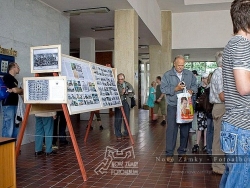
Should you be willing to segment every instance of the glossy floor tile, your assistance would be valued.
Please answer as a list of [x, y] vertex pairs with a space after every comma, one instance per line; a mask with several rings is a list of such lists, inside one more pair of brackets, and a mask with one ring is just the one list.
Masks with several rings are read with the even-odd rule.
[[[121, 188], [130, 187], [137, 188], [141, 187], [150, 188], [171, 188], [187, 187], [202, 188], [214, 188], [218, 187], [221, 176], [212, 174], [210, 163], [199, 163], [195, 162], [179, 163], [176, 155], [175, 159], [175, 163], [169, 164], [165, 163], [165, 132], [166, 126], [160, 126], [161, 119], [155, 124], [149, 123], [148, 114], [148, 110], [139, 110], [138, 133], [133, 137], [136, 144], [132, 145], [128, 139], [117, 142], [114, 134], [113, 123], [114, 119], [107, 114], [101, 114], [104, 130], [100, 131], [96, 121], [93, 122], [94, 129], [90, 132], [87, 143], [84, 145], [84, 137], [86, 130], [87, 121], [79, 121], [73, 120], [72, 122], [82, 158], [87, 175], [88, 180], [84, 183], [72, 144], [59, 147], [57, 155], [47, 157], [44, 155], [37, 157], [34, 156], [34, 143], [22, 145], [21, 150], [21, 154], [18, 158], [17, 163], [17, 187], [22, 188], [52, 187], [57, 188], [67, 187], [71, 188], [100, 187], [106, 187], [110, 188], [117, 187]], [[190, 132], [188, 147], [188, 153], [191, 159], [198, 155], [191, 155], [191, 148], [195, 142], [196, 134]], [[179, 143], [177, 139], [177, 148]]]

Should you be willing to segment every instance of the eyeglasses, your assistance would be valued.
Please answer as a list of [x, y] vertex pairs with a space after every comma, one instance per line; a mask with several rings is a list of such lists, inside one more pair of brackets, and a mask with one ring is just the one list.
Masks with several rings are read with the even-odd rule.
[[123, 79], [117, 79], [120, 80], [125, 80]]

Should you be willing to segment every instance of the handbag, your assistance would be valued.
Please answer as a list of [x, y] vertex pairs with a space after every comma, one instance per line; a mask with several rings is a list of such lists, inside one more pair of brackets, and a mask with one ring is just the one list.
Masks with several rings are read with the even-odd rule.
[[192, 104], [191, 95], [188, 93], [186, 88], [185, 87], [183, 93], [181, 93], [177, 94], [177, 111], [176, 122], [179, 123], [188, 123], [193, 121], [194, 115], [193, 108]]
[[134, 97], [131, 97], [131, 107], [132, 109], [135, 105], [136, 107], [136, 101]]

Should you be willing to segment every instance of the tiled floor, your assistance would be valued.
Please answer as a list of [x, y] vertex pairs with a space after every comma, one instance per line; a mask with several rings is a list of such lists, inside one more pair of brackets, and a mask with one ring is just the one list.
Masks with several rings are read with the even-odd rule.
[[[90, 133], [86, 145], [83, 141], [86, 129], [87, 121], [73, 121], [74, 129], [79, 146], [84, 165], [87, 173], [88, 180], [84, 183], [72, 145], [60, 147], [57, 155], [47, 157], [44, 156], [34, 157], [34, 143], [26, 144], [21, 147], [22, 152], [17, 161], [17, 184], [18, 188], [55, 187], [69, 187], [73, 188], [80, 187], [109, 187], [107, 188], [117, 187], [121, 188], [126, 187], [164, 188], [169, 187], [173, 188], [186, 187], [208, 188], [218, 187], [221, 176], [212, 174], [209, 164], [180, 163], [166, 164], [164, 155], [165, 151], [165, 132], [166, 126], [161, 126], [160, 122], [152, 126], [148, 120], [148, 111], [140, 110], [138, 123], [139, 131], [134, 137], [135, 143], [133, 147], [127, 139], [117, 143], [114, 133], [113, 126], [113, 117], [110, 118], [107, 114], [101, 114], [104, 130], [100, 131], [96, 122], [93, 122], [94, 128]], [[189, 153], [195, 140], [195, 134], [190, 134], [188, 147]], [[105, 152], [108, 145], [111, 152]], [[133, 159], [133, 149], [135, 154]], [[119, 173], [121, 175], [113, 175]], [[177, 140], [177, 147], [179, 142]], [[116, 148], [119, 152], [115, 151]]]

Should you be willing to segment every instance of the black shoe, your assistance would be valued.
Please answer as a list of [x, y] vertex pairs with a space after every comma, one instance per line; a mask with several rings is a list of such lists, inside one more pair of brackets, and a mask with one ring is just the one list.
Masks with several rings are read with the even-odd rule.
[[53, 150], [52, 152], [44, 154], [47, 156], [53, 155], [57, 154], [57, 152]]
[[99, 129], [102, 130], [104, 129], [102, 125], [100, 125]]
[[192, 149], [192, 153], [198, 152], [199, 150], [199, 145], [197, 144], [195, 144]]
[[166, 125], [166, 121], [164, 119], [161, 123], [162, 126]]
[[37, 151], [39, 152], [35, 152], [35, 157], [36, 157], [43, 154], [45, 152], [41, 151]]
[[203, 152], [206, 152], [207, 150], [207, 146], [204, 146], [203, 148]]

